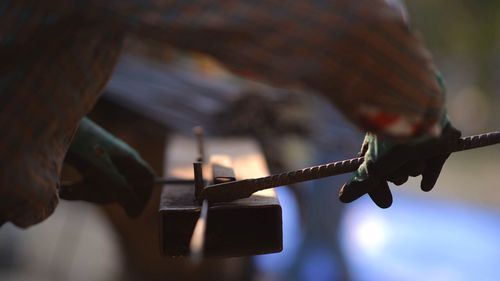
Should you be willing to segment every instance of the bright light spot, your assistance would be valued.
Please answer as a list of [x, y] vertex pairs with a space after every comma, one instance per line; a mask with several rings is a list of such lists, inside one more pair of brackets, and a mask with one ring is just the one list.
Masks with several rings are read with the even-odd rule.
[[380, 252], [388, 238], [388, 235], [385, 224], [384, 224], [382, 219], [375, 217], [366, 217], [356, 226], [355, 233], [356, 240], [360, 248], [366, 251], [366, 253], [375, 255]]

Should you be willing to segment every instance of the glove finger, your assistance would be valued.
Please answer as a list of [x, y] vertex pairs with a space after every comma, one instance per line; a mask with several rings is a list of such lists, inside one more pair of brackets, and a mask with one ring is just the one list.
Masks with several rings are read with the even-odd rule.
[[[426, 166], [422, 174], [421, 189], [427, 192], [433, 189], [436, 183], [441, 171], [443, 166], [450, 154], [445, 154], [430, 158], [426, 162]], [[461, 132], [450, 124], [448, 123], [443, 129], [441, 138], [445, 140], [455, 140], [461, 137]], [[443, 140], [443, 145], [446, 146], [447, 142]], [[444, 146], [443, 149], [447, 149]]]
[[[429, 140], [419, 146], [415, 146], [410, 149], [403, 146], [395, 146], [386, 153], [382, 155], [375, 161], [367, 161], [367, 170], [369, 175], [375, 177], [382, 179], [386, 178], [400, 168], [405, 163], [409, 161], [428, 158], [441, 153], [447, 149], [450, 141], [455, 140], [461, 136], [461, 132], [455, 128], [449, 123], [443, 130], [441, 137]], [[419, 175], [418, 170], [412, 174]]]
[[427, 160], [427, 164], [422, 174], [421, 189], [426, 192], [430, 191], [436, 183], [441, 171], [443, 166], [450, 154], [438, 156]]
[[449, 123], [443, 128], [442, 135], [442, 136], [446, 138], [447, 139], [456, 139], [460, 138], [462, 134], [460, 130], [459, 130]]
[[154, 175], [150, 168], [148, 167], [146, 163], [141, 160], [135, 158], [134, 156], [126, 154], [118, 154], [116, 155], [110, 155], [111, 160], [120, 173], [127, 178], [127, 180], [133, 183], [139, 182], [140, 183], [150, 183], [154, 182]]
[[61, 185], [61, 187], [59, 189], [59, 196], [61, 199], [68, 200], [86, 200], [81, 198], [83, 197], [81, 194], [81, 188], [76, 187], [75, 188], [73, 184], [71, 185]]
[[410, 176], [414, 177], [418, 176], [422, 174], [426, 166], [424, 160], [418, 160], [416, 161], [412, 161], [408, 163], [405, 168], [405, 172]]
[[381, 156], [375, 161], [367, 161], [366, 165], [368, 174], [370, 177], [374, 177], [380, 179], [384, 179], [393, 173], [398, 169], [401, 168], [404, 163], [408, 161], [407, 156], [406, 158], [406, 153], [399, 148], [395, 147], [390, 150], [385, 154]]
[[387, 181], [391, 182], [398, 186], [403, 184], [404, 183], [408, 180], [409, 176], [415, 177], [423, 173], [423, 172], [425, 168], [425, 162], [422, 160], [418, 160], [414, 161], [411, 161], [405, 164], [400, 168], [387, 177]]
[[59, 197], [66, 200], [81, 200], [94, 202], [95, 201], [91, 200], [92, 195], [88, 193], [88, 189], [83, 182], [79, 182], [77, 183], [66, 185], [61, 185], [59, 189]]
[[368, 150], [369, 146], [369, 142], [365, 141], [364, 141], [359, 152], [358, 153], [358, 157], [360, 157], [365, 156], [365, 155]]
[[373, 189], [376, 185], [371, 179], [366, 179], [368, 180], [358, 181], [354, 181], [347, 183], [343, 185], [339, 192], [339, 200], [344, 203], [349, 203], [359, 198]]
[[117, 201], [117, 195], [112, 193], [112, 191], [108, 188], [99, 188], [101, 185], [82, 182], [75, 183], [66, 185], [61, 185], [58, 192], [60, 198], [66, 200], [75, 201], [80, 200], [94, 203], [103, 204], [112, 203]]
[[146, 164], [141, 162], [129, 155], [114, 155], [110, 158], [121, 174], [126, 178], [128, 183], [132, 190], [130, 190], [121, 196], [119, 202], [130, 217], [135, 217], [141, 214], [148, 202], [151, 195], [154, 184], [154, 175]]
[[403, 184], [407, 181], [409, 177], [407, 174], [398, 172], [393, 174], [387, 178], [387, 181], [391, 182], [398, 186], [402, 185]]
[[443, 129], [440, 137], [428, 141], [426, 145], [422, 147], [427, 153], [427, 157], [421, 157], [422, 158], [429, 158], [441, 154], [449, 149], [449, 145], [461, 137], [461, 132], [455, 128], [451, 124], [447, 124]]
[[373, 202], [379, 207], [384, 209], [389, 207], [392, 205], [393, 199], [390, 189], [386, 181], [381, 181], [377, 187], [373, 189], [368, 193]]

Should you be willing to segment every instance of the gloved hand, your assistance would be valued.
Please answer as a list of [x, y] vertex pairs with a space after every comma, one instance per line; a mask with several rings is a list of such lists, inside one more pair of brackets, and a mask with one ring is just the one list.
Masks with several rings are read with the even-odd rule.
[[401, 185], [407, 181], [409, 176], [414, 176], [422, 175], [421, 188], [424, 191], [429, 191], [434, 187], [443, 166], [450, 154], [440, 154], [446, 149], [447, 144], [457, 139], [461, 136], [461, 132], [452, 126], [446, 118], [440, 137], [434, 138], [429, 138], [425, 140], [421, 140], [406, 144], [394, 144], [378, 139], [375, 135], [368, 133], [365, 138], [360, 154], [360, 156], [365, 156], [365, 160], [348, 183], [344, 184], [339, 193], [339, 200], [345, 203], [349, 203], [368, 193], [373, 202], [381, 208], [387, 208], [391, 206], [393, 201], [392, 195], [387, 182], [389, 181], [397, 185]]
[[64, 162], [74, 167], [81, 174], [82, 180], [75, 183], [62, 184], [59, 193], [60, 198], [71, 200], [82, 200], [102, 204], [115, 202], [121, 205], [131, 218], [141, 214], [147, 203], [154, 185], [154, 172], [135, 150], [85, 117], [81, 122]]

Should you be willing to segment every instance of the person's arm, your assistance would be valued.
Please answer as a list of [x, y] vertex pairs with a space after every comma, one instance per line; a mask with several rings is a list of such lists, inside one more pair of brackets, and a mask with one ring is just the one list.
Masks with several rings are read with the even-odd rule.
[[52, 214], [58, 202], [59, 179], [62, 163], [75, 131], [81, 119], [93, 106], [111, 73], [120, 52], [123, 34], [112, 26], [94, 22], [90, 23], [86, 22], [75, 12], [65, 13], [60, 12], [66, 7], [65, 3], [51, 7], [48, 1], [42, 5], [24, 1], [10, 1], [0, 8], [0, 97], [0, 158], [4, 163], [0, 171], [0, 220], [9, 221], [20, 227], [27, 227], [43, 220]]
[[459, 137], [460, 133], [449, 124], [444, 107], [444, 88], [428, 52], [413, 29], [409, 26], [404, 8], [393, 0], [369, 0], [363, 1], [341, 0], [294, 1], [285, 6], [281, 1], [233, 1], [229, 0], [185, 1], [127, 1], [96, 2], [94, 8], [102, 15], [107, 16], [122, 24], [128, 31], [149, 39], [169, 43], [181, 49], [202, 52], [213, 56], [237, 74], [265, 81], [280, 86], [304, 86], [326, 96], [351, 121], [368, 133], [366, 160], [350, 182], [341, 189], [340, 199], [344, 202], [351, 202], [367, 192], [380, 207], [389, 207], [392, 203], [392, 197], [387, 184], [388, 180], [401, 185], [410, 176], [423, 174], [422, 189], [428, 191], [433, 187], [448, 155], [437, 157], [430, 157], [433, 151], [445, 142]]
[[235, 73], [281, 86], [297, 86], [310, 88], [326, 96], [353, 122], [362, 129], [392, 141], [407, 141], [439, 130], [436, 126], [443, 111], [444, 96], [435, 77], [435, 70], [427, 50], [407, 23], [400, 7], [393, 5], [394, 1], [374, 0], [361, 1], [339, 0], [294, 1], [285, 5], [282, 1], [226, 0], [182, 1], [151, 1], [128, 0], [124, 1], [93, 1], [91, 10], [95, 17], [115, 21], [128, 31], [151, 41], [166, 42], [184, 50], [196, 51], [212, 55]]
[[340, 0], [293, 1], [285, 6], [282, 1], [229, 0], [165, 1], [130, 0], [96, 1], [52, 1], [44, 3], [43, 7], [33, 6], [29, 3], [12, 1], [0, 11], [0, 52], [2, 63], [0, 67], [0, 126], [2, 133], [0, 156], [8, 164], [0, 170], [0, 219], [25, 227], [45, 219], [54, 209], [57, 203], [57, 186], [63, 158], [79, 121], [91, 108], [111, 73], [119, 52], [124, 30], [153, 41], [166, 42], [185, 50], [199, 51], [214, 56], [234, 72], [282, 86], [305, 86], [325, 95], [353, 122], [363, 129], [391, 141], [406, 141], [431, 133], [443, 111], [443, 96], [435, 80], [433, 67], [425, 49], [405, 22], [397, 9], [381, 0], [362, 1]]

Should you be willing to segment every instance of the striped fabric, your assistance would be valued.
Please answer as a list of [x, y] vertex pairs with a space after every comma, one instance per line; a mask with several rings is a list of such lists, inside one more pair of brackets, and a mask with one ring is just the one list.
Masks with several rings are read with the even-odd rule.
[[0, 137], [0, 154], [5, 164], [0, 170], [0, 218], [24, 227], [42, 220], [51, 213], [57, 202], [56, 188], [62, 160], [79, 119], [88, 112], [111, 73], [119, 52], [124, 32], [132, 33], [151, 42], [168, 43], [179, 48], [208, 54], [219, 60], [235, 73], [281, 86], [309, 88], [324, 95], [337, 105], [344, 114], [359, 127], [390, 139], [409, 139], [430, 132], [441, 114], [444, 99], [435, 77], [435, 72], [429, 56], [417, 37], [405, 22], [405, 17], [396, 1], [370, 0], [165, 0], [88, 0], [10, 1], [0, 2]]
[[[162, 40], [178, 47], [210, 54], [222, 62], [230, 69], [237, 73], [274, 84], [290, 86], [303, 86], [314, 89], [330, 98], [348, 118], [363, 128], [391, 138], [410, 138], [427, 132], [436, 121], [441, 113], [443, 98], [429, 54], [406, 23], [406, 17], [397, 1], [369, 0], [356, 0], [275, 1], [263, 0], [241, 1], [224, 0], [139, 1], [95, 1], [95, 14], [113, 15], [114, 19], [139, 36]], [[395, 124], [379, 123], [379, 114], [388, 114], [394, 116]]]
[[[0, 170], [0, 220], [11, 221], [18, 226], [26, 227], [42, 220], [51, 214], [58, 202], [57, 187], [61, 166], [72, 136], [80, 119], [90, 110], [110, 75], [119, 53], [122, 35], [109, 25], [85, 24], [77, 20], [69, 19], [59, 25], [39, 30], [28, 40], [22, 36], [21, 41], [11, 41], [5, 34], [6, 23], [1, 22], [2, 44], [0, 55], [0, 157], [4, 162]], [[1, 21], [5, 20], [5, 15], [0, 17]]]

